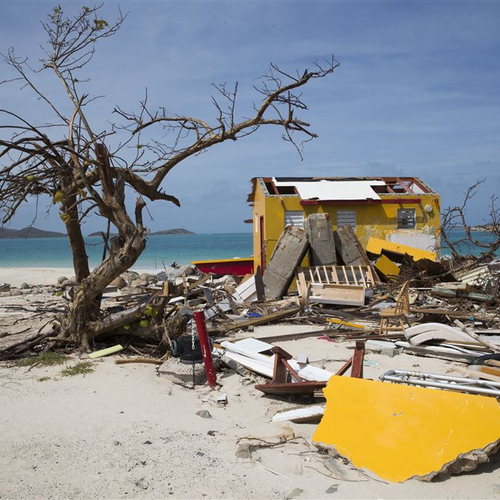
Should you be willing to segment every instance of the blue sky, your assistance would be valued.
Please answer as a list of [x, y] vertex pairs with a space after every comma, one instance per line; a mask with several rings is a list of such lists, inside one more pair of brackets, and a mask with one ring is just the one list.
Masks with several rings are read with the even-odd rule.
[[[94, 122], [104, 126], [115, 104], [125, 109], [135, 109], [147, 86], [151, 104], [165, 106], [170, 113], [195, 116], [212, 121], [215, 113], [210, 103], [213, 83], [240, 82], [240, 114], [249, 116], [253, 100], [258, 98], [251, 87], [272, 61], [288, 71], [301, 70], [333, 53], [341, 65], [331, 77], [311, 82], [303, 91], [309, 110], [301, 115], [320, 136], [305, 146], [303, 162], [291, 146], [282, 141], [279, 129], [264, 128], [249, 138], [217, 147], [176, 167], [166, 179], [165, 190], [181, 199], [181, 209], [161, 201], [148, 206], [153, 219], [145, 222], [153, 230], [182, 227], [201, 233], [250, 231], [243, 220], [251, 217], [251, 208], [245, 203], [252, 176], [324, 176], [399, 175], [418, 176], [442, 194], [442, 208], [462, 202], [464, 189], [482, 177], [487, 179], [470, 206], [470, 222], [479, 224], [487, 217], [489, 197], [500, 190], [500, 2], [290, 2], [285, 0], [278, 2], [104, 2], [103, 18], [114, 19], [118, 6], [130, 14], [118, 35], [99, 44], [97, 56], [86, 69], [92, 79], [85, 90], [105, 97], [88, 110]], [[26, 54], [35, 62], [42, 56], [38, 45], [45, 39], [39, 21], [56, 5], [52, 2], [0, 2], [0, 52], [13, 45], [19, 55]], [[0, 87], [0, 105], [42, 121], [47, 115], [41, 104], [13, 85]], [[63, 231], [63, 225], [54, 209], [46, 214], [45, 201], [40, 200], [36, 227]], [[25, 203], [9, 227], [20, 228], [30, 223], [35, 212], [35, 203]], [[43, 79], [43, 86], [55, 100], [63, 97], [57, 82]], [[85, 233], [103, 228], [102, 220], [95, 218], [87, 223]], [[83, 2], [61, 2], [67, 14], [81, 6]], [[1, 64], [0, 81], [8, 74], [8, 68]]]

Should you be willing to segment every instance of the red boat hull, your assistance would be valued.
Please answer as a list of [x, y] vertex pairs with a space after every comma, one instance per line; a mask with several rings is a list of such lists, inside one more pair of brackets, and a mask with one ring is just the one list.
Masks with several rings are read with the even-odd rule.
[[192, 262], [201, 272], [209, 274], [222, 275], [230, 275], [243, 276], [254, 273], [253, 266], [253, 258], [240, 259], [221, 259], [217, 260], [195, 261]]

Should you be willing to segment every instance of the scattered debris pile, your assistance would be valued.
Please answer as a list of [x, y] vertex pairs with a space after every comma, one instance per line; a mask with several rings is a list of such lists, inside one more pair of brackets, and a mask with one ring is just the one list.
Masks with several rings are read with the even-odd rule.
[[[260, 267], [254, 275], [239, 276], [203, 274], [194, 265], [169, 267], [160, 272], [139, 274], [129, 270], [109, 285], [103, 299], [110, 312], [136, 308], [127, 322], [96, 339], [96, 350], [119, 344], [119, 363], [130, 361], [162, 363], [158, 370], [172, 382], [188, 386], [207, 383], [207, 348], [215, 358], [209, 361], [214, 369], [251, 380], [264, 397], [295, 399], [301, 406], [274, 413], [272, 421], [311, 422], [323, 418], [313, 438], [319, 449], [329, 445], [359, 468], [365, 468], [390, 481], [402, 481], [414, 477], [429, 481], [437, 475], [471, 470], [498, 450], [500, 435], [500, 412], [495, 398], [500, 396], [500, 261], [493, 261], [473, 267], [456, 267], [452, 260], [438, 261], [435, 253], [372, 238], [364, 249], [350, 225], [333, 232], [328, 216], [317, 214], [306, 220], [305, 229], [287, 225], [262, 276]], [[56, 287], [33, 287], [26, 283], [19, 289], [0, 283], [1, 309], [8, 314], [40, 316], [40, 295], [56, 314], [72, 294], [72, 281], [62, 276]], [[336, 373], [312, 364], [304, 353], [295, 359], [276, 342], [308, 338], [348, 342], [354, 353]], [[413, 363], [404, 370], [393, 368], [380, 376], [380, 381], [363, 379], [364, 353], [378, 353], [393, 357], [400, 354], [443, 359], [443, 373], [415, 372]], [[3, 357], [15, 358], [49, 347], [50, 320], [41, 325], [32, 341], [15, 321], [10, 332], [2, 332]], [[309, 326], [303, 331], [251, 338], [255, 327], [275, 323]], [[213, 344], [199, 342], [200, 322], [193, 317], [200, 312]], [[20, 310], [15, 301], [17, 296], [32, 297], [30, 309]], [[238, 447], [250, 457], [256, 443], [244, 443]]]

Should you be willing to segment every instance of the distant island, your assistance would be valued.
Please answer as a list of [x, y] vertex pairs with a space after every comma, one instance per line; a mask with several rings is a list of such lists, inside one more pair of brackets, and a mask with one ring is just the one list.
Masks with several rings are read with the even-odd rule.
[[29, 226], [19, 230], [0, 227], [0, 239], [21, 239], [44, 238], [50, 238], [65, 237], [66, 234], [58, 232], [41, 230], [34, 227]]
[[478, 232], [494, 232], [495, 229], [493, 225], [489, 224], [485, 224], [483, 225], [471, 226], [471, 229]]
[[[148, 233], [149, 236], [154, 235], [161, 235], [190, 234], [197, 234], [193, 232], [182, 228], [176, 228], [174, 229], [164, 230], [153, 232]], [[97, 232], [90, 233], [88, 236], [90, 237], [101, 236], [102, 232], [97, 231]], [[117, 233], [110, 233], [110, 237], [112, 237], [117, 236]]]
[[161, 235], [180, 234], [197, 234], [193, 232], [182, 228], [174, 228], [176, 229], [172, 229], [159, 231], [148, 233], [151, 235]]

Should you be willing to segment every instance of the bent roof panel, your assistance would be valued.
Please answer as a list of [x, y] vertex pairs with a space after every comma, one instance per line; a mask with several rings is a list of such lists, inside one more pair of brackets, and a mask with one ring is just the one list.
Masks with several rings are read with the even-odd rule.
[[306, 181], [280, 181], [273, 177], [273, 181], [276, 186], [294, 186], [302, 200], [309, 200], [313, 199], [324, 200], [379, 200], [380, 196], [372, 189], [372, 186], [386, 186], [385, 182], [381, 180], [322, 180], [314, 182]]

